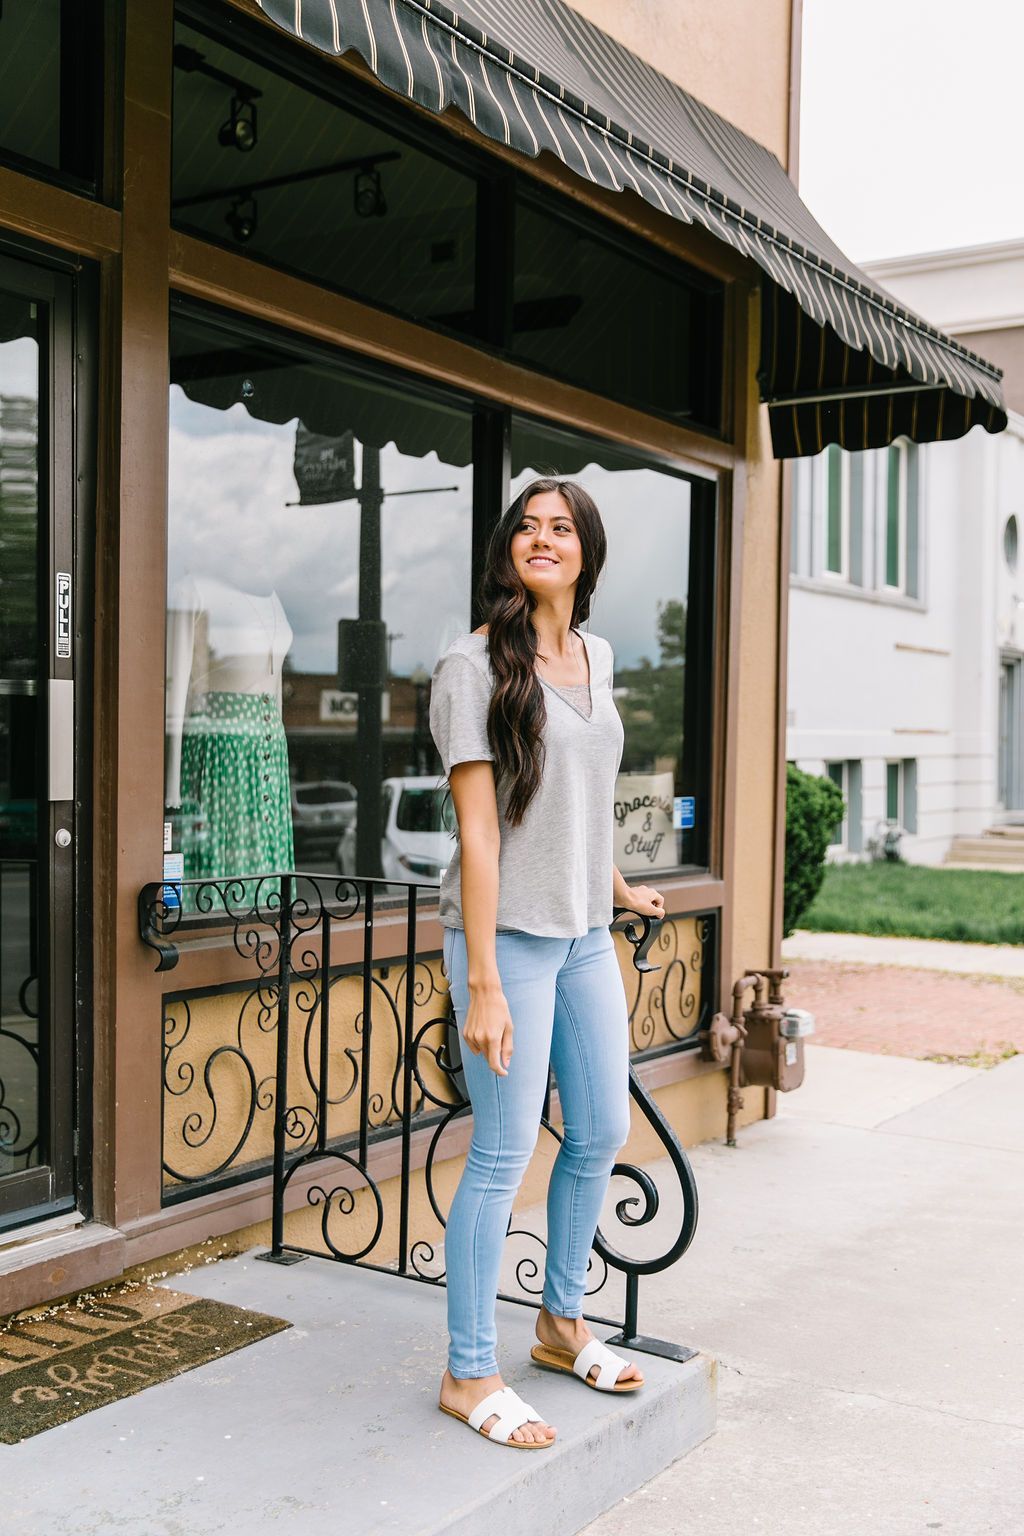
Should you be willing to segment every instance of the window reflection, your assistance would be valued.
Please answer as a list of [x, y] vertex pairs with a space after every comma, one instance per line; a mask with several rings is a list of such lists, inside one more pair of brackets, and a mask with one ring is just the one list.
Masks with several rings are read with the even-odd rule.
[[475, 261], [476, 181], [432, 154], [194, 28], [178, 25], [175, 31], [172, 202], [174, 222], [208, 240], [225, 243], [246, 256], [310, 276], [318, 282], [455, 331], [476, 331]]
[[425, 697], [435, 658], [468, 623], [472, 495], [470, 412], [240, 332], [227, 321], [180, 312], [173, 319], [169, 513], [165, 879], [253, 875], [287, 869], [417, 878], [401, 861], [441, 868], [436, 843], [447, 835], [428, 794], [437, 782]]
[[579, 226], [571, 217], [536, 206], [520, 196], [515, 213], [515, 261], [512, 350], [515, 356], [595, 392], [679, 419], [717, 427], [721, 420], [722, 285], [677, 261], [661, 266], [649, 250], [631, 249]]
[[713, 590], [713, 509], [702, 505], [688, 479], [609, 445], [574, 437], [520, 418], [514, 420], [512, 436], [513, 496], [538, 475], [555, 474], [580, 482], [596, 500], [607, 533], [608, 559], [592, 603], [589, 628], [610, 641], [615, 654], [615, 701], [623, 721], [625, 742], [616, 795], [615, 862], [625, 875], [640, 878], [682, 866], [707, 867], [709, 717], [711, 670], [711, 594]]
[[45, 903], [45, 889], [40, 892], [39, 861], [41, 770], [39, 707], [44, 667], [39, 609], [40, 501], [40, 355], [46, 332], [35, 303], [21, 294], [0, 289], [0, 655], [0, 1177], [42, 1164], [48, 1152], [40, 1137], [41, 1055], [49, 1045], [44, 1013], [40, 1015], [40, 913]]
[[31, 167], [44, 167], [76, 181], [91, 182], [95, 176], [98, 141], [98, 98], [102, 81], [102, 39], [103, 5], [97, 0], [5, 0], [0, 9], [0, 157]]

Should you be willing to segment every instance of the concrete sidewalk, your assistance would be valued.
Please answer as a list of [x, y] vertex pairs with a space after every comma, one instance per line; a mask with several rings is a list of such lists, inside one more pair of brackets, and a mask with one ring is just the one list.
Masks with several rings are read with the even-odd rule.
[[928, 969], [955, 973], [1024, 979], [1024, 945], [1001, 945], [841, 933], [828, 933], [798, 930], [782, 942], [782, 961], [805, 960], [860, 963]]
[[1021, 1266], [1024, 1225], [1024, 1056], [986, 1071], [810, 1046], [805, 1088], [779, 1100], [779, 1118], [742, 1129], [738, 1150], [708, 1143], [692, 1154], [701, 1194], [701, 1225], [692, 1248], [674, 1271], [643, 1282], [640, 1324], [645, 1332], [699, 1341], [720, 1360], [719, 1428], [712, 1440], [589, 1527], [588, 1536], [727, 1536], [763, 1531], [768, 1536], [912, 1536], [938, 1530], [948, 1536], [1014, 1536], [1024, 1528], [1024, 1316]]
[[[778, 1118], [741, 1129], [738, 1149], [707, 1143], [691, 1152], [700, 1189], [701, 1221], [693, 1247], [674, 1270], [640, 1282], [641, 1330], [706, 1351], [687, 1368], [642, 1356], [649, 1383], [640, 1397], [608, 1400], [529, 1367], [530, 1316], [523, 1308], [502, 1308], [503, 1359], [515, 1384], [560, 1426], [560, 1450], [535, 1458], [497, 1450], [435, 1412], [434, 1395], [443, 1360], [442, 1293], [317, 1261], [282, 1270], [241, 1257], [192, 1272], [180, 1286], [289, 1317], [293, 1329], [0, 1453], [5, 1519], [20, 1536], [220, 1536], [255, 1536], [293, 1523], [304, 1535], [500, 1531], [502, 1536], [565, 1536], [627, 1488], [638, 1488], [588, 1527], [589, 1536], [925, 1536], [1017, 1536], [1024, 1527], [1024, 1341], [1021, 1260], [1024, 1202], [1024, 1055], [986, 1071], [811, 1045], [805, 1087], [779, 1099]], [[715, 1414], [708, 1372], [718, 1356], [718, 1432], [658, 1477], [652, 1471], [708, 1434]], [[627, 1235], [630, 1250], [659, 1236], [642, 1226]], [[666, 1178], [664, 1208], [655, 1222], [673, 1223], [671, 1180]]]

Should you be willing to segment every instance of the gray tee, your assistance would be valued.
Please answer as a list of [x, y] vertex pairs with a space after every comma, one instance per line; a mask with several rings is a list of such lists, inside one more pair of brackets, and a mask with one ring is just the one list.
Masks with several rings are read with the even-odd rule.
[[[500, 834], [497, 930], [564, 938], [582, 937], [589, 929], [612, 921], [612, 887], [614, 788], [623, 748], [623, 727], [612, 697], [613, 651], [608, 641], [592, 634], [582, 634], [590, 664], [590, 705], [543, 680], [547, 718], [543, 731], [545, 752], [541, 785], [520, 826], [510, 827], [505, 818], [509, 786], [498, 787], [497, 800]], [[485, 726], [493, 682], [486, 634], [467, 633], [454, 639], [433, 670], [429, 725], [447, 777], [458, 762], [493, 759]], [[453, 833], [452, 857], [440, 884], [439, 919], [445, 927], [464, 928], [460, 892], [460, 847]]]

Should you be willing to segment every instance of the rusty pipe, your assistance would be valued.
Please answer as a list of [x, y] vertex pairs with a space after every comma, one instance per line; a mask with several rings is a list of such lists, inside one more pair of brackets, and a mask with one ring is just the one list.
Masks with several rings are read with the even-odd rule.
[[735, 983], [732, 990], [732, 1014], [728, 1017], [720, 1012], [714, 1016], [707, 1030], [701, 1033], [701, 1043], [705, 1058], [729, 1066], [729, 1080], [727, 1104], [727, 1145], [735, 1146], [736, 1115], [744, 1103], [740, 1087], [742, 1047], [748, 1035], [742, 1005], [744, 993], [750, 988], [754, 988], [756, 1002], [763, 1005], [765, 982], [761, 972], [750, 970]]
[[763, 975], [756, 970], [750, 970], [735, 982], [733, 988], [733, 1011], [730, 1023], [735, 1031], [731, 1052], [729, 1085], [727, 1095], [727, 1121], [726, 1144], [730, 1147], [736, 1147], [736, 1121], [738, 1113], [744, 1103], [740, 1085], [742, 1052], [747, 1036], [747, 1030], [742, 1005], [743, 995], [752, 985], [755, 995], [755, 1006], [763, 1006], [765, 983]]
[[[732, 1014], [728, 1016], [721, 1012], [715, 1014], [706, 1030], [701, 1032], [700, 1040], [704, 1057], [728, 1068], [726, 1145], [736, 1147], [736, 1116], [744, 1103], [741, 1086], [745, 1074], [743, 1068], [743, 1053], [749, 1042], [751, 1027], [779, 1014], [784, 1006], [781, 983], [790, 973], [786, 968], [755, 968], [751, 967], [734, 983], [732, 990]], [[752, 988], [755, 995], [748, 1011], [743, 1011], [743, 995]]]

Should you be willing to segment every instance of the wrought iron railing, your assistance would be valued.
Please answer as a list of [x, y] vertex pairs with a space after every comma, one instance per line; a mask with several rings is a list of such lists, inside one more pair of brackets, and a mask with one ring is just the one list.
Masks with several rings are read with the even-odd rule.
[[[428, 1283], [444, 1283], [443, 1240], [449, 1161], [466, 1148], [462, 1122], [470, 1115], [449, 994], [439, 980], [438, 956], [417, 950], [417, 898], [426, 888], [404, 882], [404, 901], [381, 905], [399, 882], [286, 873], [272, 876], [148, 885], [140, 895], [140, 934], [158, 954], [158, 971], [176, 967], [180, 948], [209, 943], [217, 932], [250, 971], [249, 980], [166, 996], [164, 1010], [165, 1199], [169, 1202], [267, 1172], [255, 1125], [261, 1115], [272, 1136], [272, 1246], [267, 1257], [283, 1263], [320, 1255]], [[697, 1195], [690, 1164], [674, 1131], [631, 1063], [630, 1090], [636, 1120], [669, 1164], [659, 1182], [640, 1164], [617, 1162], [612, 1177], [631, 1186], [612, 1207], [621, 1245], [599, 1230], [588, 1269], [588, 1299], [603, 1291], [613, 1273], [622, 1277], [621, 1317], [587, 1316], [620, 1328], [620, 1341], [683, 1359], [693, 1351], [638, 1335], [639, 1278], [674, 1264], [691, 1242], [697, 1221]], [[717, 926], [714, 913], [699, 914], [687, 928], [618, 910], [613, 925], [629, 949], [633, 983], [629, 1014], [635, 1055], [650, 1057], [691, 1044], [713, 1005]], [[506, 1300], [539, 1306], [545, 1239], [512, 1216]], [[404, 947], [386, 960], [374, 955], [375, 925], [404, 914]], [[559, 1141], [550, 1088], [541, 1126], [553, 1145]], [[343, 936], [351, 946], [353, 926], [361, 930], [360, 958], [338, 958]], [[630, 1229], [643, 1229], [642, 1252], [628, 1254]], [[183, 1107], [169, 1136], [166, 1109]], [[244, 1170], [237, 1167], [241, 1148], [251, 1153]], [[665, 957], [664, 967], [648, 958], [652, 948]]]

